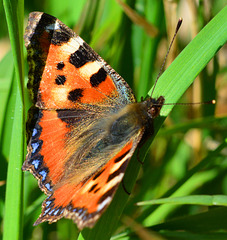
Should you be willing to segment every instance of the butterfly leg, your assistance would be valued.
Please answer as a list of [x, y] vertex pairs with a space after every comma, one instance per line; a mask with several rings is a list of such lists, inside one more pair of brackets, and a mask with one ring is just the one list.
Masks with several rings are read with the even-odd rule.
[[144, 162], [140, 160], [139, 154], [140, 152], [140, 148], [139, 148], [136, 154], [137, 161], [142, 165], [144, 164]]
[[123, 179], [122, 182], [122, 186], [126, 194], [131, 195], [131, 192], [128, 191], [125, 186], [124, 181]]

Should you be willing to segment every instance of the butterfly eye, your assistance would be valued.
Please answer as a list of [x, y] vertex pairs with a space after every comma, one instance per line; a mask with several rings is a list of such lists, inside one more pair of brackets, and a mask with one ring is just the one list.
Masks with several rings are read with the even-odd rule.
[[148, 110], [147, 112], [149, 117], [151, 118], [155, 118], [159, 116], [160, 112], [162, 106], [156, 105], [152, 105]]
[[154, 118], [155, 118], [156, 114], [156, 110], [155, 106], [152, 106], [149, 110], [148, 108], [148, 113], [149, 117]]

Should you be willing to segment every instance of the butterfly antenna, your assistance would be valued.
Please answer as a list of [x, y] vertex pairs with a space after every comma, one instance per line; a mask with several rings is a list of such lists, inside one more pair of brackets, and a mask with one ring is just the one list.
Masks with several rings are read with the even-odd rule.
[[195, 105], [208, 104], [216, 104], [216, 100], [212, 100], [203, 102], [187, 103], [165, 103], [162, 105], [189, 105], [187, 106], [191, 105]]
[[168, 48], [167, 52], [163, 61], [163, 63], [161, 67], [158, 75], [155, 81], [154, 86], [151, 93], [151, 97], [152, 97], [154, 90], [156, 86], [158, 80], [162, 72], [166, 62], [166, 60], [168, 56], [173, 43], [179, 30], [183, 20], [181, 17], [178, 21], [174, 35], [172, 39]]

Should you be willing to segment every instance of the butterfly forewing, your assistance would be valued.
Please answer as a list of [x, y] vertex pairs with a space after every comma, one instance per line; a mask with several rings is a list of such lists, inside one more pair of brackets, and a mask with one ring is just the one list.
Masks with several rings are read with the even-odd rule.
[[69, 28], [57, 19], [45, 13], [33, 12], [30, 15], [24, 38], [27, 49], [30, 68], [29, 73], [29, 81], [28, 86], [31, 91], [33, 100], [38, 107], [48, 109], [62, 109], [81, 108], [84, 104], [89, 105], [99, 105], [105, 107], [112, 104], [119, 105], [124, 105], [131, 102], [135, 102], [135, 98], [127, 83], [96, 53], [76, 34]]

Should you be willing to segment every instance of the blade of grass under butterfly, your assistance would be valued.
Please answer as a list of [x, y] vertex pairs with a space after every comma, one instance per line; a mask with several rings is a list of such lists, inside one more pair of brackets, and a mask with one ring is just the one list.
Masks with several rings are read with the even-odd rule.
[[[156, 97], [161, 95], [165, 97], [166, 102], [176, 103], [189, 86], [191, 85], [195, 78], [227, 40], [227, 7], [226, 7], [216, 15], [191, 42], [181, 53], [160, 78], [156, 87], [153, 97]], [[121, 186], [120, 186], [110, 206], [93, 229], [85, 229], [80, 236], [79, 239], [104, 239], [102, 240], [109, 239], [116, 227], [127, 200], [128, 196]], [[127, 190], [130, 191], [135, 182], [139, 170], [140, 164], [136, 159], [132, 159], [128, 166], [124, 180], [124, 184]], [[161, 112], [161, 117], [157, 119], [155, 126], [155, 132], [157, 133], [165, 118], [169, 113], [173, 107], [165, 105]], [[152, 140], [149, 140], [143, 147], [141, 150], [141, 159], [144, 157]]]
[[21, 239], [22, 233], [22, 201], [23, 198], [22, 193], [22, 174], [21, 167], [24, 156], [24, 109], [23, 90], [24, 68], [23, 50], [22, 46], [23, 42], [23, 26], [24, 8], [23, 0], [4, 0], [3, 2], [8, 26], [13, 55], [14, 59], [15, 71], [15, 75], [14, 82], [17, 86], [14, 93], [16, 94], [15, 105], [15, 109], [11, 109], [14, 113], [10, 146], [9, 160], [7, 178], [6, 194], [5, 207], [4, 228], [3, 237], [4, 240], [13, 239]]

